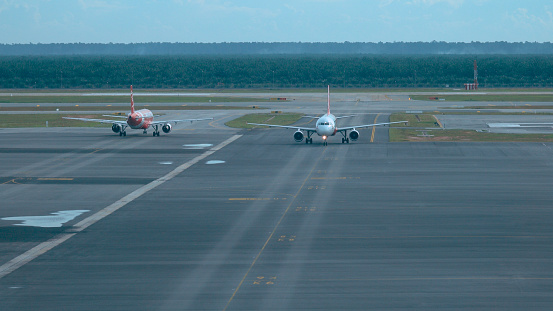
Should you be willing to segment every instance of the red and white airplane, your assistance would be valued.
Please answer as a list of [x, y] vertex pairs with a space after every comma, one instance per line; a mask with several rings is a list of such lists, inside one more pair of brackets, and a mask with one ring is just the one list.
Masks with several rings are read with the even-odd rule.
[[328, 98], [327, 113], [320, 117], [313, 117], [307, 116], [305, 117], [317, 119], [315, 128], [310, 128], [294, 126], [289, 126], [265, 124], [249, 123], [246, 124], [273, 127], [295, 129], [296, 131], [293, 136], [294, 140], [297, 142], [303, 141], [304, 137], [303, 130], [307, 133], [306, 143], [312, 143], [313, 138], [310, 138], [312, 134], [316, 133], [323, 138], [323, 145], [328, 145], [327, 138], [335, 135], [339, 132], [342, 136], [342, 143], [349, 143], [350, 139], [355, 142], [359, 137], [359, 132], [355, 129], [362, 128], [394, 124], [399, 123], [403, 123], [407, 124], [408, 121], [402, 121], [383, 123], [370, 124], [344, 127], [337, 127], [336, 122], [337, 119], [351, 117], [356, 115], [337, 117], [330, 113], [330, 91], [328, 85]]
[[112, 123], [112, 131], [115, 133], [119, 133], [120, 136], [126, 136], [126, 128], [129, 127], [132, 129], [143, 129], [143, 134], [147, 134], [147, 130], [150, 126], [154, 129], [153, 136], [160, 136], [159, 127], [165, 133], [171, 132], [172, 128], [171, 123], [175, 123], [188, 121], [192, 122], [195, 121], [212, 120], [213, 118], [192, 119], [174, 120], [154, 121], [154, 114], [148, 109], [135, 110], [134, 105], [132, 85], [131, 86], [131, 111], [127, 116], [125, 121], [121, 120], [98, 119], [82, 118], [64, 117], [64, 119], [80, 120], [89, 122]]

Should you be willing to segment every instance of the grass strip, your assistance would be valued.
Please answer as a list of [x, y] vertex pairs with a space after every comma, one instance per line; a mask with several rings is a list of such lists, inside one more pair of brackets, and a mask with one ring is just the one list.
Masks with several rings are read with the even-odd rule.
[[[0, 96], [0, 103], [74, 103], [78, 104], [85, 103], [130, 103], [130, 96], [93, 96], [71, 95], [51, 95], [53, 96], [44, 95], [28, 96], [25, 95], [21, 96]], [[269, 102], [269, 99], [252, 98], [242, 97], [215, 97], [193, 96], [144, 96], [142, 97], [134, 95], [134, 99], [138, 106], [140, 102], [155, 103], [205, 103], [242, 102]]]
[[62, 118], [68, 116], [75, 117], [91, 118], [102, 119], [109, 119], [104, 116], [95, 114], [89, 115], [78, 115], [80, 116], [63, 114], [0, 114], [0, 128], [20, 128], [43, 127], [111, 127], [111, 124], [106, 124], [94, 122], [88, 122], [76, 120], [70, 120], [64, 119]]
[[445, 95], [442, 94], [438, 95], [412, 95], [409, 97], [413, 100], [440, 100], [460, 102], [470, 101], [493, 102], [553, 102], [553, 95], [547, 94], [477, 94], [455, 95]]
[[406, 129], [390, 128], [390, 141], [393, 142], [553, 142], [553, 134], [515, 134], [495, 133], [479, 132], [472, 130], [429, 130], [425, 131], [412, 129]]
[[[48, 106], [42, 106], [38, 105], [33, 107], [2, 107], [0, 103], [0, 111], [34, 111], [38, 112], [51, 111], [78, 111], [121, 111], [130, 110], [129, 107], [120, 105], [114, 106], [110, 105], [104, 106], [80, 106], [82, 105], [56, 107]], [[252, 106], [248, 107], [217, 105], [218, 106], [208, 105], [204, 106], [200, 105], [195, 105], [191, 106], [187, 105], [161, 106], [137, 105], [136, 109], [148, 108], [155, 111], [168, 110], [235, 110], [258, 109]]]
[[249, 125], [246, 123], [258, 123], [280, 125], [289, 125], [294, 123], [298, 121], [304, 115], [297, 113], [261, 113], [257, 114], [250, 114], [242, 116], [236, 119], [230, 121], [224, 124], [227, 126], [235, 128], [249, 128], [258, 127], [260, 126]]
[[430, 128], [434, 127], [437, 128], [441, 128], [435, 117], [431, 114], [424, 113], [420, 114], [395, 113], [394, 113], [390, 117], [390, 122], [395, 122], [404, 120], [409, 121], [408, 126], [402, 123], [390, 125], [393, 127], [413, 127]]

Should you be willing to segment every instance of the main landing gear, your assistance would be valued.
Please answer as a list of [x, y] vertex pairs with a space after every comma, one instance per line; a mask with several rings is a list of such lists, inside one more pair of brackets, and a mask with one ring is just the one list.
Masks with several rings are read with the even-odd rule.
[[154, 128], [153, 137], [154, 137], [158, 136], [159, 138], [160, 134], [159, 129], [159, 125], [156, 125], [152, 127]]
[[307, 131], [307, 136], [306, 141], [305, 139], [306, 144], [312, 144], [313, 142], [313, 138], [311, 138], [311, 136], [313, 133], [314, 132]]
[[350, 139], [348, 138], [347, 131], [346, 129], [345, 131], [341, 132], [343, 131], [339, 132], [343, 135], [342, 141], [343, 145], [344, 143], [348, 143], [349, 145]]
[[126, 131], [123, 130], [119, 132], [119, 135], [122, 136], [126, 136]]

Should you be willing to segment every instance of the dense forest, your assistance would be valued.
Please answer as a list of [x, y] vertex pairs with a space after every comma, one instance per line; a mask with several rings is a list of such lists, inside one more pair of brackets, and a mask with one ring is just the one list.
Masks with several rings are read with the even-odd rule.
[[97, 43], [73, 43], [65, 44], [61, 43], [39, 44], [0, 44], [0, 55], [121, 55], [249, 55], [304, 54], [308, 55], [321, 54], [357, 54], [396, 55], [463, 54], [481, 55], [488, 54], [553, 54], [553, 43], [549, 42], [469, 42], [434, 42], [380, 42], [376, 43], [366, 42], [274, 42], [270, 43], [260, 42], [185, 43], [132, 43], [128, 44], [118, 43], [101, 44]]
[[463, 87], [464, 83], [473, 82], [473, 60], [478, 60], [479, 83], [481, 87], [553, 87], [553, 55], [481, 55], [475, 56], [441, 55], [409, 56], [353, 55], [291, 55], [251, 56], [6, 56], [0, 57], [0, 88], [61, 88], [65, 89], [80, 88], [126, 88], [131, 84], [139, 88], [319, 88], [329, 84], [335, 87], [351, 88], [414, 87]]

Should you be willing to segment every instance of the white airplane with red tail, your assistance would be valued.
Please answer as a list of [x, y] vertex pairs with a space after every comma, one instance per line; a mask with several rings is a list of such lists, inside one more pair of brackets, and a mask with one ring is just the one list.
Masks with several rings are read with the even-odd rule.
[[336, 127], [336, 120], [342, 118], [352, 117], [355, 115], [337, 117], [330, 113], [330, 90], [328, 85], [328, 98], [327, 113], [320, 117], [315, 117], [305, 116], [309, 118], [318, 118], [315, 128], [310, 128], [294, 126], [289, 126], [265, 124], [247, 123], [247, 124], [263, 126], [284, 128], [293, 129], [297, 129], [293, 136], [296, 142], [302, 142], [304, 138], [303, 130], [307, 133], [306, 143], [312, 143], [313, 138], [310, 138], [312, 134], [316, 133], [323, 138], [323, 145], [328, 145], [327, 138], [335, 135], [339, 132], [343, 136], [342, 143], [349, 143], [350, 139], [355, 142], [359, 137], [359, 133], [356, 129], [361, 128], [386, 125], [401, 123], [407, 124], [408, 121], [402, 121], [383, 123], [370, 124], [344, 127]]
[[160, 136], [159, 127], [165, 133], [171, 132], [172, 128], [171, 123], [175, 123], [188, 121], [191, 122], [195, 121], [212, 120], [213, 118], [192, 119], [174, 120], [154, 121], [154, 114], [148, 109], [135, 110], [134, 105], [132, 85], [131, 86], [131, 111], [127, 116], [125, 121], [121, 120], [98, 119], [65, 117], [64, 119], [80, 120], [89, 122], [112, 123], [112, 131], [115, 133], [119, 133], [120, 136], [126, 136], [126, 128], [129, 127], [132, 129], [143, 129], [143, 134], [147, 134], [147, 130], [150, 126], [154, 129], [153, 136]]

